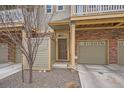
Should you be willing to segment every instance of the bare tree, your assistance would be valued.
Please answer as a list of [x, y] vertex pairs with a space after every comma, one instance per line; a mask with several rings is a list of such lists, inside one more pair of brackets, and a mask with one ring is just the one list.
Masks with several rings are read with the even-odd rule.
[[[42, 6], [14, 6], [15, 9], [9, 9], [13, 6], [10, 6], [7, 11], [5, 6], [1, 6], [0, 8], [1, 8], [0, 10], [3, 10], [0, 13], [0, 27], [2, 34], [3, 38], [1, 39], [3, 40], [12, 46], [15, 47], [15, 45], [19, 45], [18, 46], [21, 52], [25, 57], [28, 63], [29, 69], [29, 83], [32, 83], [32, 68], [36, 58], [36, 56], [38, 49], [39, 45], [41, 44], [44, 39], [44, 37], [48, 37], [52, 35], [46, 31], [48, 31], [48, 29], [47, 22], [51, 21], [52, 17], [53, 17], [54, 13], [50, 16], [48, 16], [40, 14], [40, 8], [44, 7]], [[41, 31], [41, 28], [40, 28], [42, 24], [47, 24], [43, 26], [45, 27], [45, 31]], [[23, 37], [23, 32], [25, 35], [25, 37]], [[8, 41], [10, 38], [11, 42]], [[22, 75], [24, 76], [23, 73]], [[40, 18], [41, 17], [43, 18]]]

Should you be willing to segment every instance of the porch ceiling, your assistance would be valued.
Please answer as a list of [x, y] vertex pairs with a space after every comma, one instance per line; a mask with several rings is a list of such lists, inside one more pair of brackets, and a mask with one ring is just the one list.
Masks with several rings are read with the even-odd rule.
[[88, 19], [73, 20], [70, 19], [62, 20], [51, 22], [48, 24], [55, 30], [69, 30], [69, 26], [70, 28], [69, 24], [70, 22], [74, 24], [75, 24], [76, 30], [95, 30], [99, 29], [97, 30], [102, 29], [117, 29], [124, 28], [124, 15], [120, 15], [116, 16], [114, 14], [112, 18], [112, 14], [111, 16], [107, 18], [106, 16], [105, 19], [102, 15], [102, 17], [97, 16], [99, 17], [97, 18], [98, 17], [94, 18], [90, 18], [90, 15]]
[[63, 24], [65, 25], [52, 25], [51, 28], [55, 30], [69, 30], [69, 25]]
[[121, 17], [117, 18], [108, 18], [96, 19], [92, 19], [88, 20], [90, 19], [87, 20], [73, 21], [74, 22], [76, 26], [76, 30], [93, 30], [97, 29], [95, 30], [100, 29], [115, 29], [124, 28], [124, 17]]
[[15, 32], [16, 31], [21, 31], [23, 27], [10, 27], [6, 28], [2, 27], [4, 28], [0, 28], [0, 32], [5, 31], [9, 31], [7, 30]]
[[77, 16], [73, 16], [70, 18], [72, 22], [73, 21], [79, 20], [77, 21], [83, 20], [87, 20], [96, 19], [100, 19], [111, 18], [115, 18], [124, 17], [124, 12], [120, 12], [122, 13], [114, 13], [106, 14], [98, 13], [95, 15], [87, 15]]

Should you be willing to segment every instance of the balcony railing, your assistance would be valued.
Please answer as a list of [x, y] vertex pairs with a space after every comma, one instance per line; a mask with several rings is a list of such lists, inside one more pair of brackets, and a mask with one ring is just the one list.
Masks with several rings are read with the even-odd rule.
[[74, 12], [75, 10], [74, 15], [80, 16], [85, 15], [90, 15], [100, 13], [105, 13], [118, 12], [124, 12], [124, 5], [76, 5], [75, 9]]
[[0, 23], [4, 23], [15, 22], [23, 22], [23, 18], [22, 11], [19, 9], [11, 9], [13, 10], [8, 10], [0, 11]]

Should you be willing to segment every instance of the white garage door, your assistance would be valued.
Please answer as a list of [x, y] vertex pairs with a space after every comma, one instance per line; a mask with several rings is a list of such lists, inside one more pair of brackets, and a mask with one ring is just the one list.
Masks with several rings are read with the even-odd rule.
[[79, 63], [92, 64], [106, 64], [106, 59], [107, 55], [106, 57], [107, 52], [105, 51], [107, 51], [106, 47], [107, 47], [106, 41], [82, 41], [80, 42], [79, 43], [79, 50], [78, 55], [79, 59]]
[[124, 41], [118, 41], [118, 46], [119, 44], [118, 49], [118, 57], [119, 61], [118, 59], [119, 63], [119, 64], [124, 65]]
[[0, 63], [4, 63], [8, 62], [8, 44], [2, 43], [0, 43]]

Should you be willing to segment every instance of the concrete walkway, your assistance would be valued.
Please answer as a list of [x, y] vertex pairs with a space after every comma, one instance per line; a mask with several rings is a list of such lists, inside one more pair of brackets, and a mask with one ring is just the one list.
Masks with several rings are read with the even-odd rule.
[[79, 72], [79, 75], [81, 83], [82, 88], [123, 88], [124, 86], [124, 66], [114, 65], [81, 65], [83, 64], [79, 65], [78, 66], [77, 68]]
[[0, 79], [2, 79], [11, 75], [20, 71], [21, 71], [21, 64], [20, 63], [16, 64], [4, 63], [6, 64], [0, 64]]

